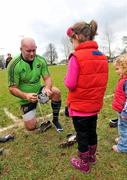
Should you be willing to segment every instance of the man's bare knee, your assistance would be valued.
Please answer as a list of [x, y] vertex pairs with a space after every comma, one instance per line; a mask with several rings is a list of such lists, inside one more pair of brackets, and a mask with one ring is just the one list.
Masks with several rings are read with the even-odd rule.
[[55, 101], [59, 101], [61, 98], [61, 94], [60, 90], [56, 87], [52, 87], [52, 90], [53, 94], [51, 98], [51, 99]]
[[24, 114], [23, 117], [25, 128], [28, 130], [32, 130], [36, 128], [37, 121], [36, 118], [36, 114], [35, 116], [36, 112], [36, 109], [32, 110]]
[[33, 120], [25, 121], [24, 122], [25, 128], [30, 131], [30, 130], [34, 130], [36, 127], [37, 122], [36, 119], [31, 119]]

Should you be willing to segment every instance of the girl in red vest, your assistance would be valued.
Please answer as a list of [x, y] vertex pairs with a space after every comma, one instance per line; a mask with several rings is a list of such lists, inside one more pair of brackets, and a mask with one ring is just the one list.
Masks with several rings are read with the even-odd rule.
[[123, 54], [125, 55], [120, 56], [116, 59], [114, 63], [116, 71], [116, 72], [120, 77], [120, 78], [117, 84], [115, 92], [112, 106], [115, 111], [118, 112], [118, 129], [119, 137], [115, 139], [117, 145], [113, 145], [112, 149], [116, 152], [122, 152], [127, 153], [127, 54]]
[[77, 136], [78, 148], [78, 154], [79, 158], [72, 157], [71, 164], [76, 168], [80, 170], [84, 173], [89, 173], [90, 169], [89, 163], [95, 164], [96, 162], [97, 135], [96, 131], [97, 121], [97, 115], [102, 107], [103, 103], [103, 99], [108, 79], [108, 63], [106, 57], [98, 49], [97, 43], [93, 40], [97, 32], [97, 23], [93, 20], [89, 23], [83, 22], [79, 22], [70, 27], [67, 31], [67, 34], [69, 37], [74, 49], [74, 51], [69, 57], [68, 69], [66, 74], [65, 81], [65, 86], [69, 89], [67, 100], [67, 104], [69, 111], [69, 116], [71, 116], [73, 120], [74, 127], [76, 131]]

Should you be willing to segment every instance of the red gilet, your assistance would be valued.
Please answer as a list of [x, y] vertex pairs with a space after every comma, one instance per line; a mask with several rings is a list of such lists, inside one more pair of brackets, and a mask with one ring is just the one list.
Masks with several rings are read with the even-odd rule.
[[119, 80], [115, 90], [114, 97], [112, 105], [112, 108], [118, 112], [121, 112], [123, 109], [126, 99], [126, 97], [124, 89], [124, 83], [126, 79], [127, 81], [127, 77], [125, 77]]
[[67, 101], [67, 105], [72, 109], [76, 111], [84, 112], [88, 113], [89, 112], [99, 112], [102, 107], [103, 103], [103, 99], [108, 79], [108, 63], [106, 57], [99, 51], [98, 50], [98, 46], [96, 42], [94, 41], [87, 41], [82, 43], [76, 48], [74, 53], [73, 54], [76, 58], [79, 65], [79, 75], [76, 88], [72, 91], [69, 91]]

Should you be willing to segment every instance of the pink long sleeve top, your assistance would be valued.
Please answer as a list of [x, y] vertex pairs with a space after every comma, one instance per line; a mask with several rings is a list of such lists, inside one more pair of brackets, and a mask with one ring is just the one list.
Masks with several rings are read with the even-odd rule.
[[[77, 84], [79, 71], [79, 67], [75, 56], [71, 56], [71, 58], [69, 60], [67, 72], [65, 77], [64, 82], [65, 86], [71, 91], [75, 89]], [[72, 110], [70, 107], [69, 110], [69, 116], [92, 116], [98, 114], [96, 113], [85, 113], [78, 111]]]

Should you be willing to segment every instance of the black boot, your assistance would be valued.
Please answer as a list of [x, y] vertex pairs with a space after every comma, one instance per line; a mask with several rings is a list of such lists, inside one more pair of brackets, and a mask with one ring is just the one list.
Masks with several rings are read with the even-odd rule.
[[53, 121], [52, 121], [57, 131], [58, 132], [64, 131], [63, 130], [63, 128], [62, 128], [60, 123], [59, 122], [58, 118], [61, 105], [61, 101], [51, 101], [51, 105], [53, 112]]

